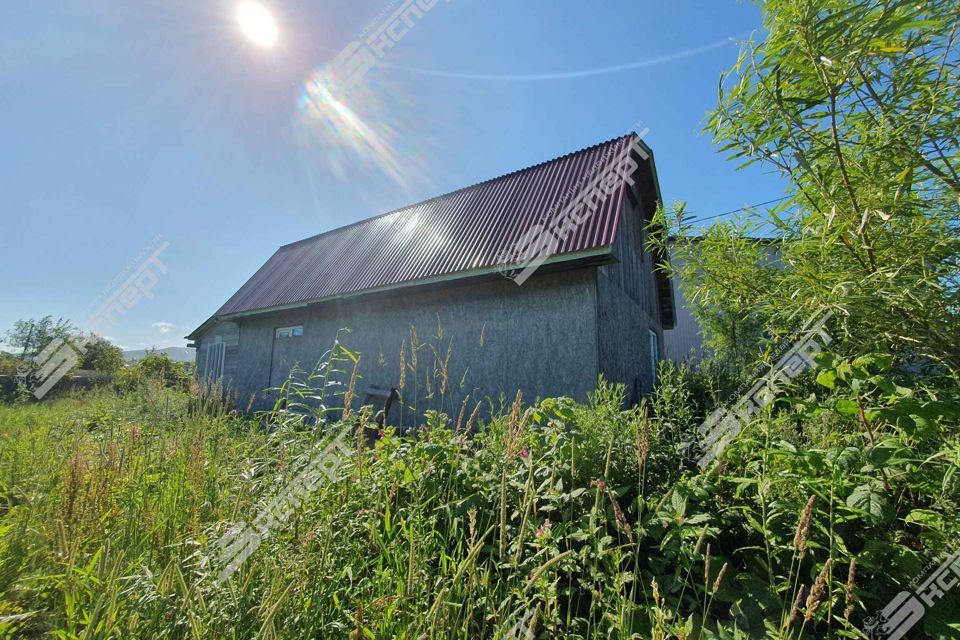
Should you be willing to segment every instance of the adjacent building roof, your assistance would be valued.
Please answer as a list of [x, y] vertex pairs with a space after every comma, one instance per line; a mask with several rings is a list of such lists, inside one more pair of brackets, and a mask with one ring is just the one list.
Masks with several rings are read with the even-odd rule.
[[[191, 339], [217, 319], [287, 308], [349, 295], [493, 272], [526, 234], [560, 213], [565, 204], [596, 177], [598, 169], [629, 152], [637, 134], [629, 134], [574, 153], [281, 247], [207, 322], [191, 334]], [[623, 179], [613, 192], [560, 243], [550, 263], [609, 252], [619, 227], [623, 201], [631, 187]], [[641, 197], [649, 215], [659, 198], [651, 153], [649, 161], [637, 160]]]

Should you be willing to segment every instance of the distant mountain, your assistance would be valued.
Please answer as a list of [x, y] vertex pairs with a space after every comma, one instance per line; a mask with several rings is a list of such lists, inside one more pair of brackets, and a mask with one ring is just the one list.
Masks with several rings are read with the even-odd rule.
[[[174, 361], [181, 362], [194, 362], [195, 358], [195, 350], [190, 348], [182, 347], [168, 347], [170, 348], [158, 349], [155, 351], [158, 353], [167, 353]], [[123, 352], [124, 361], [133, 361], [141, 359], [146, 355], [147, 350], [132, 350]]]

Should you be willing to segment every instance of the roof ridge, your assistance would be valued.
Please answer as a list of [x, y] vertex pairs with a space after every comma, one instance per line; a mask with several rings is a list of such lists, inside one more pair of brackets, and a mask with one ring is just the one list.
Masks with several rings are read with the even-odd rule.
[[476, 188], [489, 183], [508, 178], [517, 174], [527, 172], [552, 163], [560, 161], [573, 156], [591, 151], [599, 147], [611, 144], [627, 137], [638, 135], [632, 131], [627, 133], [566, 154], [475, 183], [435, 196], [416, 202], [376, 215], [366, 218], [282, 245], [277, 250], [284, 249], [308, 242], [328, 235], [364, 224], [411, 208], [425, 205], [436, 200], [443, 199], [468, 190]]

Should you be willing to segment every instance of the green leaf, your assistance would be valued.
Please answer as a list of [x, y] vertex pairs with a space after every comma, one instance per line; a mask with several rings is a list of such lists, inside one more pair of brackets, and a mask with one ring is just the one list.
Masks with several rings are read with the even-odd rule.
[[816, 379], [817, 383], [830, 389], [835, 389], [836, 376], [833, 370], [825, 370], [818, 373]]
[[887, 438], [868, 450], [867, 457], [868, 461], [875, 467], [880, 468], [890, 466], [894, 463], [903, 461], [909, 459], [909, 452], [898, 440], [891, 438]]
[[850, 507], [860, 511], [877, 521], [883, 520], [886, 513], [887, 501], [878, 483], [873, 482], [857, 486], [847, 499], [846, 504]]
[[944, 519], [942, 514], [926, 509], [915, 509], [908, 514], [904, 519], [905, 522], [920, 525], [929, 528], [939, 530], [943, 530], [944, 524]]
[[837, 456], [835, 462], [837, 466], [844, 470], [848, 470], [854, 468], [862, 458], [860, 449], [853, 447], [845, 447]]
[[848, 399], [840, 399], [836, 401], [835, 406], [836, 411], [840, 414], [848, 417], [852, 417], [857, 415], [859, 411], [859, 405], [856, 403]]

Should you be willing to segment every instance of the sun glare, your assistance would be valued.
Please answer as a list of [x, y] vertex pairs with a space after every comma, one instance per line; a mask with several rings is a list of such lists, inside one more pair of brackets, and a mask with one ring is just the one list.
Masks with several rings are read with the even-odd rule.
[[271, 13], [260, 2], [250, 1], [243, 1], [236, 8], [236, 18], [243, 33], [255, 44], [264, 48], [271, 48], [277, 43], [279, 33], [277, 25]]

